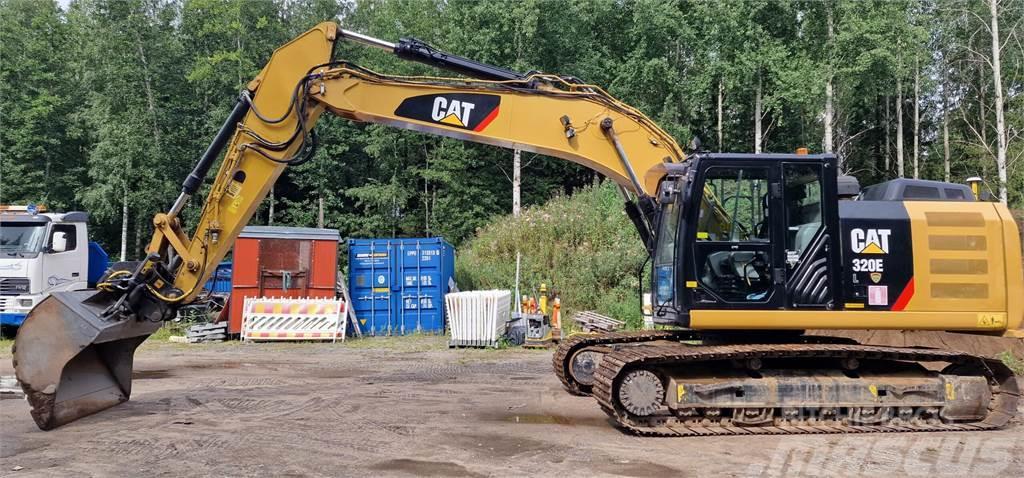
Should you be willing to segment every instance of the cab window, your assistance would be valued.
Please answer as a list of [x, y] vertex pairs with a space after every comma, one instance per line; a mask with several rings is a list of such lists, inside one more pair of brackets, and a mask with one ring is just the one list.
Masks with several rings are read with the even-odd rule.
[[820, 177], [820, 166], [816, 165], [790, 164], [784, 164], [784, 188], [786, 223], [787, 227], [786, 240], [786, 249], [791, 267], [795, 265], [796, 260], [801, 256], [822, 226], [822, 193]]
[[712, 168], [707, 171], [696, 233], [698, 241], [739, 242], [757, 241], [766, 243], [769, 239], [767, 170], [763, 168]]
[[655, 299], [655, 305], [668, 305], [672, 303], [674, 298], [675, 251], [679, 224], [679, 215], [678, 200], [664, 205], [659, 223], [658, 238], [654, 259]]
[[770, 193], [768, 167], [713, 167], [706, 170], [696, 229], [695, 259], [700, 290], [697, 294], [700, 301], [726, 303], [753, 303], [770, 301], [772, 294], [771, 264]]
[[74, 224], [57, 224], [52, 227], [48, 242], [48, 245], [52, 246], [54, 235], [60, 232], [65, 233], [66, 241], [66, 248], [64, 252], [69, 252], [75, 250], [77, 245], [77, 239], [76, 228]]

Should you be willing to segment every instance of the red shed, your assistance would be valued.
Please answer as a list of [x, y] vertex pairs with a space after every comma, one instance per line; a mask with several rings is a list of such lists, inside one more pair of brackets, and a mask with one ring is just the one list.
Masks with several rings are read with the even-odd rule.
[[233, 251], [233, 271], [228, 332], [235, 335], [241, 332], [243, 307], [246, 297], [335, 297], [338, 247], [340, 236], [337, 230], [328, 229], [262, 226], [248, 226], [243, 229], [235, 243]]

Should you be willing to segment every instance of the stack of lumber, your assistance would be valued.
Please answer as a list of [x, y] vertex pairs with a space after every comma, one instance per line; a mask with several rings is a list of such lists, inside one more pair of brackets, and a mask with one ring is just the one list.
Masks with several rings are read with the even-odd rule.
[[573, 316], [573, 320], [578, 323], [583, 330], [587, 332], [610, 332], [622, 328], [625, 323], [591, 311], [582, 311]]

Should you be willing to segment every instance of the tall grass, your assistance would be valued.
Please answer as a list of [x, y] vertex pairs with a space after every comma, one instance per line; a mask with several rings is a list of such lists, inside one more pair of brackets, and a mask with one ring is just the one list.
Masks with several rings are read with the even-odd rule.
[[576, 311], [592, 310], [627, 322], [628, 326], [635, 328], [642, 324], [638, 286], [637, 270], [644, 262], [646, 254], [634, 228], [623, 211], [621, 197], [613, 183], [606, 182], [598, 186], [586, 188], [569, 197], [558, 197], [543, 205], [524, 209], [518, 219], [506, 215], [477, 231], [476, 236], [460, 249], [456, 264], [456, 277], [462, 290], [499, 288], [514, 290], [516, 251], [521, 253], [521, 292], [535, 294], [542, 282], [560, 293], [564, 318]]

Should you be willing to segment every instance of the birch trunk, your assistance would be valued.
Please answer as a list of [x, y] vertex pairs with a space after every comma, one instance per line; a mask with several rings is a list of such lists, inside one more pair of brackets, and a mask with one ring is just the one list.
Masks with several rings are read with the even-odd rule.
[[[833, 124], [834, 120], [833, 85], [834, 76], [831, 63], [827, 64], [828, 72], [825, 89], [824, 135], [823, 144], [823, 151], [827, 153], [833, 152]], [[833, 14], [831, 8], [827, 8], [827, 36], [829, 45], [831, 46], [834, 36]]]
[[834, 116], [833, 105], [833, 82], [831, 74], [827, 80], [825, 93], [826, 97], [824, 125], [825, 131], [824, 130], [823, 148], [824, 152], [829, 153], [833, 152], [833, 120]]
[[121, 230], [120, 253], [120, 261], [123, 262], [127, 260], [127, 252], [129, 213], [129, 199], [128, 180], [123, 181], [122, 219]]
[[723, 113], [724, 91], [724, 81], [720, 76], [718, 84], [717, 107], [717, 128], [718, 152], [723, 152]]
[[949, 182], [951, 181], [949, 138], [948, 105], [948, 73], [946, 69], [945, 56], [944, 56], [942, 65], [943, 69], [942, 76], [942, 98], [941, 96], [942, 107], [943, 153], [944, 181]]
[[514, 217], [519, 217], [521, 208], [521, 153], [520, 149], [514, 149], [513, 162], [513, 176], [512, 207], [512, 212]]
[[756, 88], [754, 117], [755, 123], [754, 152], [756, 154], [761, 152], [762, 134], [762, 78], [760, 72], [758, 72], [758, 80]]
[[884, 149], [884, 177], [887, 178], [891, 169], [891, 139], [890, 135], [891, 123], [891, 99], [889, 95], [884, 95], [885, 109], [884, 137], [885, 142]]
[[1005, 121], [1001, 73], [1000, 46], [998, 16], [998, 0], [990, 0], [992, 51], [992, 67], [995, 99], [994, 106], [996, 117], [996, 128], [997, 142], [996, 159], [998, 176], [999, 200], [1006, 205], [1008, 199], [1007, 182], [1007, 135]]
[[318, 207], [317, 228], [324, 228], [324, 200], [322, 194], [319, 194], [318, 201]]
[[919, 164], [920, 158], [919, 138], [920, 136], [920, 108], [919, 101], [920, 87], [919, 83], [920, 71], [918, 60], [915, 59], [914, 97], [914, 120], [913, 143], [913, 176], [916, 180], [920, 178]]
[[904, 146], [902, 122], [902, 105], [903, 101], [902, 90], [902, 80], [897, 73], [896, 86], [897, 91], [896, 112], [896, 145], [897, 167], [897, 176], [902, 178], [905, 174], [904, 163]]
[[158, 117], [156, 109], [156, 103], [153, 91], [151, 76], [148, 66], [148, 63], [141, 37], [137, 30], [135, 35], [137, 50], [142, 67], [143, 77], [143, 83], [147, 101], [147, 108], [150, 118], [154, 136], [154, 141], [159, 152], [161, 144], [161, 135], [157, 120]]
[[267, 225], [272, 226], [274, 221], [275, 209], [275, 188], [272, 186], [270, 193], [269, 209], [268, 216], [268, 220]]

